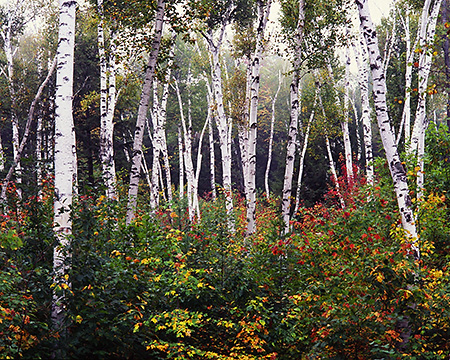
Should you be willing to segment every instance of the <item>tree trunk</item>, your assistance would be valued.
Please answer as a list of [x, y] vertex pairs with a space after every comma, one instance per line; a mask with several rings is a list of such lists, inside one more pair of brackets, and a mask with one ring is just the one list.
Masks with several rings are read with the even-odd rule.
[[269, 140], [268, 151], [268, 156], [265, 174], [265, 186], [266, 198], [269, 199], [270, 195], [269, 180], [269, 176], [272, 158], [273, 139], [274, 135], [275, 113], [275, 105], [281, 88], [282, 80], [281, 72], [280, 70], [278, 76], [279, 78], [278, 87], [276, 92], [272, 101], [272, 105], [271, 120]]
[[[104, 27], [103, 0], [98, 0], [98, 5], [99, 21], [97, 29], [98, 39], [98, 45], [100, 68], [100, 158], [102, 165], [102, 177], [106, 187], [106, 194], [109, 199], [114, 199], [116, 196], [116, 188], [113, 140], [113, 134], [114, 126], [113, 121], [116, 98], [116, 90], [115, 86], [116, 80], [116, 76], [115, 53], [116, 49], [114, 31], [111, 36], [110, 43], [110, 53], [109, 70], [105, 52]], [[109, 80], [107, 76], [108, 70], [109, 72]]]
[[[325, 128], [325, 137], [327, 152], [329, 160], [329, 165], [332, 176], [331, 175], [332, 183], [334, 183], [341, 207], [341, 208], [345, 208], [345, 204], [341, 191], [334, 162], [334, 160], [332, 154], [330, 143], [327, 131]], [[318, 97], [319, 105], [322, 111], [322, 113], [325, 120], [327, 118], [325, 110], [320, 93], [319, 92]]]
[[[55, 57], [52, 65], [48, 72], [47, 76], [43, 82], [40, 86], [31, 105], [28, 113], [28, 117], [23, 136], [22, 140], [19, 147], [17, 151], [16, 157], [7, 174], [1, 188], [0, 201], [2, 203], [6, 202], [7, 194], [7, 189], [12, 176], [15, 169], [18, 166], [30, 132], [36, 106], [39, 100], [43, 90], [48, 83], [56, 67], [57, 57]], [[40, 147], [38, 150], [40, 151]]]
[[314, 118], [317, 99], [321, 87], [317, 85], [317, 87], [314, 102], [310, 116], [307, 126], [303, 142], [302, 150], [300, 154], [299, 165], [299, 170], [297, 184], [296, 199], [295, 201], [294, 214], [297, 212], [300, 204], [300, 194], [301, 190], [302, 178], [304, 166], [304, 161], [307, 149], [311, 125]]
[[147, 116], [155, 71], [157, 59], [161, 43], [162, 31], [164, 20], [165, 0], [158, 0], [155, 24], [155, 33], [146, 71], [139, 105], [135, 131], [133, 149], [128, 198], [126, 222], [128, 226], [134, 218], [137, 204], [137, 198], [142, 155], [142, 144], [145, 126], [145, 120]]
[[256, 154], [257, 132], [257, 116], [259, 95], [260, 77], [260, 64], [264, 43], [264, 34], [270, 12], [271, 4], [271, 0], [267, 0], [267, 5], [261, 0], [257, 0], [258, 25], [256, 35], [256, 47], [253, 55], [251, 67], [249, 122], [249, 135], [248, 162], [248, 182], [247, 189], [248, 193], [247, 212], [247, 235], [253, 234], [256, 230]]
[[297, 28], [294, 36], [296, 38], [294, 66], [293, 73], [293, 78], [290, 87], [290, 122], [288, 134], [288, 138], [286, 158], [286, 164], [283, 187], [282, 210], [283, 219], [285, 226], [284, 230], [287, 234], [290, 230], [290, 212], [292, 192], [292, 182], [294, 170], [295, 152], [295, 146], [297, 137], [299, 117], [299, 101], [298, 97], [299, 87], [299, 74], [301, 62], [301, 46], [303, 39], [305, 15], [305, 0], [299, 0], [299, 16], [297, 24]]
[[190, 222], [194, 220], [195, 212], [195, 205], [193, 199], [196, 196], [195, 191], [195, 175], [192, 158], [192, 145], [191, 126], [186, 126], [186, 121], [184, 116], [182, 99], [177, 80], [175, 80], [175, 88], [180, 110], [180, 116], [182, 127], [182, 133], [184, 162], [186, 173], [187, 187], [188, 209]]
[[[446, 96], [447, 100], [446, 105], [446, 121], [449, 132], [450, 130], [450, 56], [449, 35], [447, 31], [444, 36], [443, 46], [445, 70], [447, 92]], [[447, 4], [447, 0], [443, 0], [442, 7], [443, 7], [442, 14], [442, 22], [445, 28], [449, 21], [448, 9]]]
[[[13, 160], [15, 163], [18, 158], [18, 150], [20, 145], [19, 124], [17, 114], [17, 100], [13, 80], [14, 82], [14, 70], [13, 57], [14, 53], [12, 39], [12, 32], [14, 24], [14, 16], [12, 6], [8, 6], [5, 20], [6, 24], [5, 29], [0, 32], [3, 42], [3, 49], [5, 53], [7, 72], [7, 81], [11, 104], [10, 106], [11, 114], [10, 112], [12, 128], [12, 142]], [[21, 172], [20, 159], [15, 166], [16, 172], [16, 182], [21, 184]], [[21, 193], [18, 188], [17, 196], [21, 197]]]
[[230, 8], [224, 19], [216, 44], [214, 44], [213, 36], [213, 32], [210, 28], [207, 33], [203, 34], [208, 44], [209, 50], [212, 56], [212, 80], [214, 97], [216, 105], [217, 116], [216, 118], [219, 137], [222, 165], [222, 182], [225, 194], [226, 204], [226, 209], [228, 217], [228, 225], [230, 230], [234, 232], [234, 221], [232, 217], [233, 207], [231, 180], [231, 125], [225, 113], [223, 99], [222, 78], [219, 57], [219, 53], [228, 19], [232, 9]]
[[392, 130], [387, 109], [386, 94], [386, 80], [384, 76], [375, 28], [371, 19], [368, 7], [367, 0], [355, 0], [358, 7], [361, 27], [367, 46], [372, 74], [373, 82], [373, 94], [378, 124], [382, 141], [393, 182], [403, 227], [411, 240], [413, 248], [419, 258], [419, 250], [415, 244], [417, 240], [417, 230], [414, 222], [414, 218], [405, 169], [402, 164]]
[[428, 80], [431, 68], [433, 54], [429, 48], [434, 40], [437, 21], [442, 0], [437, 0], [434, 4], [430, 15], [428, 15], [430, 3], [430, 0], [426, 0], [423, 10], [421, 20], [421, 25], [419, 29], [419, 47], [421, 50], [419, 57], [418, 86], [418, 102], [415, 117], [415, 121], [411, 138], [410, 153], [417, 153], [417, 163], [419, 170], [417, 173], [417, 197], [421, 197], [424, 180], [423, 164], [423, 160], [425, 141], [425, 135], [429, 122], [426, 115], [426, 101], [428, 93]]
[[366, 180], [369, 185], [373, 185], [374, 181], [373, 153], [372, 140], [371, 109], [369, 98], [369, 80], [368, 59], [366, 41], [361, 33], [359, 36], [359, 47], [355, 43], [353, 47], [358, 69], [358, 79], [361, 95], [361, 101], [362, 111], [361, 120], [363, 131], [363, 136], [365, 159]]
[[60, 10], [59, 35], [57, 58], [56, 92], [55, 105], [55, 153], [54, 158], [55, 174], [54, 227], [57, 239], [57, 243], [54, 249], [53, 267], [54, 277], [54, 285], [51, 317], [54, 329], [61, 334], [65, 332], [66, 304], [66, 290], [70, 288], [70, 281], [68, 277], [68, 272], [70, 268], [70, 257], [69, 249], [72, 226], [70, 212], [74, 188], [73, 178], [76, 171], [74, 164], [74, 153], [75, 135], [72, 110], [74, 50], [76, 1], [60, 0], [59, 6]]

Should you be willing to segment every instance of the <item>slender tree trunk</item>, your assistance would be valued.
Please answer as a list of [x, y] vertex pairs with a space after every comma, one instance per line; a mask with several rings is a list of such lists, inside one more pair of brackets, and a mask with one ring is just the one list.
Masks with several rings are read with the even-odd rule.
[[70, 209], [72, 202], [74, 187], [73, 179], [76, 172], [74, 165], [74, 153], [75, 135], [72, 111], [73, 76], [75, 25], [76, 1], [60, 0], [59, 5], [60, 12], [59, 29], [59, 37], [57, 55], [56, 93], [55, 104], [55, 153], [54, 157], [55, 175], [54, 225], [57, 241], [54, 250], [53, 266], [54, 278], [54, 285], [51, 317], [54, 329], [61, 335], [65, 332], [66, 325], [66, 292], [70, 287], [69, 271], [71, 256], [69, 252], [70, 239], [72, 228]]
[[195, 206], [193, 199], [195, 196], [195, 173], [192, 158], [192, 147], [191, 126], [186, 126], [186, 121], [184, 116], [183, 105], [179, 88], [177, 80], [175, 80], [175, 88], [180, 110], [180, 116], [182, 127], [183, 133], [182, 131], [184, 163], [186, 172], [187, 187], [188, 209], [190, 222], [194, 220], [195, 212]]
[[[98, 0], [98, 7], [99, 18], [98, 29], [98, 46], [100, 66], [100, 157], [102, 165], [102, 177], [106, 187], [106, 194], [109, 199], [116, 199], [116, 187], [113, 139], [114, 126], [113, 121], [116, 99], [116, 73], [115, 54], [116, 50], [115, 37], [115, 32], [112, 33], [110, 41], [110, 59], [108, 67], [105, 51], [104, 29], [103, 0]], [[107, 74], [109, 70], [109, 79]]]
[[301, 45], [303, 41], [305, 14], [305, 0], [299, 0], [299, 16], [297, 24], [297, 28], [295, 34], [296, 41], [295, 50], [295, 56], [293, 74], [293, 78], [290, 87], [290, 122], [288, 134], [288, 138], [286, 160], [286, 164], [283, 187], [282, 210], [283, 219], [285, 226], [284, 230], [287, 234], [290, 230], [290, 212], [292, 192], [292, 182], [294, 170], [295, 152], [295, 146], [297, 137], [299, 117], [299, 101], [298, 97], [299, 87], [299, 75], [301, 60]]
[[296, 200], [295, 199], [294, 215], [298, 211], [300, 203], [300, 196], [302, 180], [303, 173], [304, 167], [304, 162], [307, 149], [309, 136], [312, 122], [314, 118], [315, 113], [315, 109], [317, 101], [317, 97], [319, 96], [320, 87], [317, 83], [317, 87], [314, 102], [310, 116], [307, 126], [303, 142], [302, 150], [300, 154], [299, 165], [299, 170], [297, 183]]
[[373, 152], [372, 139], [371, 108], [369, 98], [369, 81], [368, 58], [366, 42], [362, 33], [359, 36], [359, 46], [355, 45], [353, 47], [358, 69], [358, 82], [360, 87], [362, 111], [361, 120], [363, 132], [363, 136], [365, 159], [366, 178], [369, 185], [373, 185], [374, 181]]
[[276, 92], [272, 101], [272, 105], [271, 120], [269, 140], [268, 151], [268, 156], [265, 174], [265, 186], [266, 198], [269, 199], [270, 195], [269, 180], [269, 176], [272, 159], [273, 138], [274, 136], [275, 113], [275, 105], [281, 88], [282, 80], [282, 76], [280, 70], [278, 76], [279, 78], [278, 87]]
[[42, 94], [43, 90], [48, 83], [56, 67], [57, 57], [55, 57], [52, 65], [48, 72], [47, 76], [43, 82], [40, 86], [33, 100], [28, 113], [28, 117], [23, 136], [22, 140], [19, 147], [17, 151], [16, 157], [8, 172], [6, 177], [2, 184], [0, 198], [0, 202], [6, 202], [7, 194], [7, 188], [16, 167], [18, 166], [30, 132], [36, 106]]
[[[14, 70], [13, 57], [14, 53], [12, 39], [12, 32], [14, 24], [13, 13], [13, 9], [9, 6], [5, 18], [6, 26], [1, 33], [6, 60], [8, 88], [11, 102], [10, 109], [11, 109], [12, 139], [13, 161], [16, 162], [18, 155], [18, 150], [20, 145], [19, 124], [17, 113], [17, 99], [14, 84]], [[16, 172], [16, 182], [21, 184], [21, 166], [19, 160], [15, 166]], [[17, 193], [19, 197], [21, 197], [21, 193], [19, 189]]]
[[263, 0], [257, 0], [258, 25], [256, 35], [256, 48], [252, 60], [251, 68], [249, 124], [248, 173], [248, 183], [247, 188], [249, 197], [247, 204], [247, 235], [253, 234], [256, 230], [256, 154], [257, 132], [257, 116], [259, 96], [260, 76], [260, 64], [262, 55], [265, 30], [270, 12], [271, 4], [271, 0], [267, 0], [265, 5]]
[[[210, 115], [208, 124], [209, 142], [210, 166], [210, 178], [211, 190], [212, 200], [215, 201], [217, 196], [216, 193], [215, 167], [215, 165], [214, 136], [212, 122], [213, 124], [213, 114]], [[213, 107], [211, 93], [208, 98], [209, 98], [208, 102], [211, 109], [212, 105]]]
[[431, 69], [433, 55], [429, 48], [433, 44], [439, 11], [442, 0], [437, 0], [434, 4], [430, 16], [428, 13], [429, 0], [426, 0], [424, 7], [421, 20], [419, 47], [422, 51], [419, 56], [418, 89], [419, 95], [411, 141], [411, 147], [410, 151], [417, 153], [417, 163], [420, 170], [417, 173], [417, 197], [421, 197], [424, 181], [424, 169], [423, 159], [425, 143], [425, 135], [429, 122], [426, 115], [426, 101], [428, 93], [428, 80]]
[[200, 135], [197, 153], [197, 162], [196, 166], [194, 186], [193, 193], [193, 206], [196, 212], [197, 216], [197, 220], [199, 221], [201, 220], [201, 216], [198, 198], [198, 185], [202, 162], [202, 146], [204, 134], [207, 126], [210, 122], [211, 115], [212, 111], [211, 112], [211, 107], [208, 107], [208, 111], [207, 118], [205, 122]]
[[179, 159], [179, 192], [180, 200], [184, 198], [184, 155], [183, 145], [182, 134], [182, 130], [180, 125], [178, 125], [178, 139]]
[[[343, 100], [345, 100], [343, 110], [343, 119], [340, 123], [343, 136], [344, 144], [344, 148], [346, 167], [346, 179], [349, 184], [352, 180], [353, 176], [353, 172], [352, 155], [350, 138], [348, 124], [348, 103], [346, 93]], [[349, 85], [348, 83], [349, 77], [349, 72], [350, 58], [347, 52], [346, 61], [346, 80], [345, 89], [348, 89]], [[335, 84], [335, 80], [333, 70], [330, 62], [327, 62], [327, 65], [330, 78], [334, 88], [336, 88]], [[339, 96], [336, 94], [335, 100], [339, 107], [341, 107], [341, 102]]]
[[346, 166], [347, 182], [350, 184], [353, 180], [353, 165], [351, 141], [350, 139], [349, 124], [350, 119], [349, 112], [349, 102], [350, 80], [350, 49], [347, 45], [346, 52], [346, 60], [345, 77], [345, 81], [344, 92], [345, 90], [344, 99], [344, 118], [341, 124], [343, 134], [345, 158]]
[[127, 213], [126, 224], [130, 224], [134, 217], [137, 204], [137, 198], [142, 155], [142, 144], [145, 126], [145, 120], [147, 116], [153, 81], [157, 59], [161, 43], [162, 31], [164, 20], [165, 0], [158, 0], [155, 27], [155, 34], [147, 66], [139, 105], [135, 131], [133, 149], [128, 198]]
[[204, 36], [208, 44], [209, 50], [212, 56], [212, 81], [214, 97], [216, 105], [217, 117], [216, 117], [219, 134], [219, 139], [221, 152], [222, 168], [222, 182], [225, 194], [227, 215], [228, 215], [228, 225], [231, 231], [234, 231], [234, 221], [232, 218], [233, 206], [231, 180], [231, 125], [225, 113], [223, 101], [222, 78], [219, 57], [219, 53], [228, 19], [232, 10], [230, 7], [228, 10], [227, 16], [224, 17], [224, 21], [220, 30], [217, 42], [214, 45], [213, 35], [213, 31], [209, 30]]
[[[450, 132], [450, 53], [449, 38], [449, 34], [446, 32], [443, 36], [444, 39], [442, 47], [443, 47], [443, 52], [445, 68], [446, 85], [447, 91], [446, 98], [446, 120], [447, 126]], [[449, 18], [447, 0], [443, 0], [442, 5], [442, 12], [441, 19], [445, 29], [446, 27], [446, 23], [448, 27]]]
[[409, 9], [406, 13], [406, 17], [403, 21], [403, 17], [402, 19], [403, 25], [405, 32], [404, 34], [406, 43], [406, 59], [405, 82], [405, 96], [401, 122], [398, 135], [397, 136], [396, 144], [398, 145], [404, 128], [404, 133], [405, 143], [407, 146], [410, 141], [411, 133], [411, 95], [412, 73], [412, 64], [414, 56], [411, 46], [410, 19]]
[[[325, 138], [328, 158], [329, 160], [329, 165], [332, 176], [331, 175], [332, 181], [332, 183], [334, 183], [341, 207], [341, 208], [345, 208], [345, 204], [341, 191], [334, 162], [327, 130], [325, 128]], [[325, 120], [327, 118], [325, 110], [320, 93], [319, 92], [318, 97], [319, 105], [322, 111], [322, 113]]]
[[373, 93], [377, 119], [382, 141], [394, 186], [401, 218], [403, 228], [411, 239], [412, 245], [417, 257], [419, 257], [419, 250], [416, 245], [417, 233], [407, 181], [406, 171], [402, 164], [395, 141], [387, 110], [386, 93], [386, 80], [384, 76], [375, 28], [371, 19], [368, 7], [367, 0], [355, 0], [358, 8], [361, 27], [367, 46], [372, 74], [373, 82]]

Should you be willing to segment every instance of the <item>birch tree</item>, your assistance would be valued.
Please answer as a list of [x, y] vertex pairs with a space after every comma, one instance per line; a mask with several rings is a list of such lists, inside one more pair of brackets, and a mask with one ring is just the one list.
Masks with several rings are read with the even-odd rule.
[[77, 170], [74, 168], [75, 138], [72, 109], [73, 83], [73, 69], [74, 57], [76, 1], [59, 0], [59, 30], [57, 56], [56, 90], [55, 105], [55, 139], [54, 160], [55, 176], [54, 225], [57, 241], [54, 250], [53, 264], [54, 280], [54, 286], [51, 316], [54, 328], [58, 332], [64, 330], [65, 315], [67, 303], [66, 292], [70, 287], [70, 280], [67, 275], [70, 268], [70, 256], [69, 249], [72, 226], [70, 212], [74, 188], [74, 176]]
[[368, 184], [373, 185], [374, 179], [373, 154], [372, 137], [371, 112], [371, 108], [369, 100], [369, 75], [367, 51], [366, 42], [360, 31], [359, 34], [355, 39], [359, 39], [358, 44], [353, 43], [352, 45], [358, 69], [358, 84], [360, 89], [362, 112], [361, 119], [363, 134], [363, 138], [365, 158], [365, 165], [366, 177]]
[[270, 195], [269, 180], [269, 176], [272, 159], [272, 152], [274, 132], [275, 116], [275, 107], [278, 96], [281, 89], [282, 79], [281, 71], [279, 69], [278, 78], [278, 86], [274, 96], [272, 100], [271, 112], [271, 116], [270, 131], [269, 137], [268, 154], [265, 175], [265, 182], [264, 180], [265, 186], [266, 198], [269, 199]]
[[[20, 145], [19, 122], [17, 111], [18, 101], [16, 91], [16, 87], [14, 83], [14, 57], [18, 48], [14, 45], [17, 41], [17, 37], [22, 33], [26, 24], [32, 17], [27, 18], [27, 4], [22, 0], [15, 0], [13, 1], [8, 1], [5, 5], [0, 8], [0, 35], [2, 42], [6, 60], [6, 69], [2, 69], [2, 72], [5, 76], [7, 80], [10, 102], [10, 117], [12, 128], [12, 143], [13, 161], [17, 163], [15, 166], [17, 173], [16, 182], [21, 183], [21, 166], [18, 157], [18, 150]], [[21, 195], [20, 190], [18, 195]]]
[[234, 229], [234, 223], [231, 217], [233, 210], [232, 190], [231, 181], [231, 125], [230, 120], [225, 112], [223, 96], [222, 74], [220, 60], [220, 51], [224, 38], [226, 27], [232, 19], [231, 15], [235, 8], [235, 4], [231, 3], [226, 6], [221, 17], [206, 30], [201, 33], [208, 44], [208, 48], [212, 59], [212, 67], [211, 72], [214, 98], [216, 106], [216, 118], [219, 135], [219, 139], [222, 162], [222, 184], [224, 189], [226, 202], [226, 209], [229, 220], [229, 225], [230, 229]]
[[376, 114], [379, 129], [395, 191], [402, 224], [411, 241], [414, 250], [419, 257], [419, 250], [416, 245], [417, 233], [409, 190], [407, 180], [406, 172], [399, 155], [387, 110], [386, 93], [386, 82], [382, 65], [382, 59], [379, 51], [378, 40], [368, 7], [367, 0], [356, 0], [355, 2], [358, 8], [361, 30], [365, 39], [369, 58], [373, 81], [373, 94]]
[[424, 182], [424, 167], [425, 135], [429, 122], [426, 116], [426, 100], [429, 92], [428, 87], [428, 80], [430, 73], [433, 56], [433, 51], [432, 47], [436, 30], [437, 19], [442, 0], [436, 0], [431, 8], [431, 0], [426, 0], [424, 4], [420, 21], [419, 32], [418, 36], [419, 40], [419, 46], [418, 91], [418, 102], [415, 116], [415, 120], [411, 138], [410, 151], [417, 154], [419, 171], [417, 171], [417, 188], [418, 196], [421, 196]]
[[145, 126], [145, 120], [148, 114], [150, 97], [153, 89], [153, 80], [159, 51], [161, 43], [165, 8], [166, 4], [165, 0], [158, 0], [155, 19], [154, 36], [151, 50], [146, 68], [139, 105], [134, 138], [131, 169], [130, 174], [126, 223], [129, 225], [135, 216], [136, 207], [142, 157], [142, 145]]
[[116, 33], [112, 28], [110, 39], [109, 63], [107, 59], [105, 48], [105, 18], [103, 6], [103, 0], [98, 0], [97, 7], [99, 19], [97, 28], [98, 40], [98, 47], [100, 67], [100, 158], [102, 166], [102, 177], [106, 187], [106, 194], [108, 198], [113, 199], [116, 197], [116, 179], [114, 157], [113, 137], [114, 127], [113, 120], [116, 102], [116, 45], [115, 41]]
[[290, 211], [292, 191], [292, 182], [294, 170], [294, 165], [297, 135], [298, 131], [299, 107], [299, 101], [298, 97], [300, 78], [301, 56], [301, 48], [303, 39], [305, 22], [305, 0], [299, 0], [298, 7], [298, 16], [297, 23], [294, 35], [294, 50], [293, 75], [290, 87], [290, 122], [289, 126], [286, 159], [286, 164], [283, 187], [282, 200], [282, 214], [285, 227], [284, 229], [286, 233], [290, 231]]

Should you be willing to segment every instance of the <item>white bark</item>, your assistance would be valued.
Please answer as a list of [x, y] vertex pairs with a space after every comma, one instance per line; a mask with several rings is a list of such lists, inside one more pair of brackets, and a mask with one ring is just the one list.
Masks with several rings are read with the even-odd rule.
[[299, 101], [298, 97], [299, 87], [299, 75], [301, 60], [301, 46], [303, 39], [305, 15], [305, 0], [299, 0], [299, 16], [296, 31], [294, 35], [296, 40], [293, 69], [293, 78], [290, 87], [290, 122], [289, 126], [286, 159], [286, 164], [283, 187], [282, 210], [283, 221], [285, 226], [284, 230], [287, 234], [290, 230], [290, 212], [292, 192], [292, 182], [294, 170], [295, 150], [295, 146], [297, 137], [299, 116]]
[[249, 119], [249, 129], [248, 168], [248, 183], [247, 188], [248, 192], [247, 213], [247, 235], [253, 234], [256, 230], [256, 154], [257, 132], [257, 115], [259, 95], [260, 77], [260, 64], [263, 50], [265, 30], [270, 12], [272, 0], [266, 0], [266, 4], [261, 0], [257, 0], [257, 6], [258, 22], [256, 34], [256, 47], [252, 58], [251, 69], [251, 77]]
[[429, 122], [426, 115], [426, 101], [428, 93], [428, 81], [433, 57], [432, 46], [434, 39], [439, 11], [442, 0], [437, 0], [434, 4], [429, 16], [430, 0], [426, 0], [423, 9], [419, 31], [419, 46], [420, 50], [418, 76], [418, 102], [415, 116], [415, 120], [411, 138], [411, 142], [409, 152], [417, 154], [417, 163], [420, 170], [417, 173], [417, 196], [421, 198], [424, 179], [423, 164], [423, 160], [425, 141], [425, 135]]
[[398, 151], [387, 110], [386, 93], [386, 80], [383, 73], [381, 57], [379, 52], [378, 41], [373, 23], [371, 19], [368, 7], [367, 0], [355, 0], [358, 7], [361, 27], [366, 41], [369, 57], [373, 81], [373, 92], [376, 114], [381, 137], [392, 179], [399, 209], [403, 228], [410, 238], [417, 257], [419, 257], [419, 250], [415, 244], [417, 237], [417, 230], [415, 225], [411, 199], [410, 199], [406, 173], [399, 156]]
[[297, 184], [296, 197], [294, 210], [294, 214], [297, 212], [300, 204], [300, 196], [304, 164], [305, 157], [308, 145], [308, 141], [311, 127], [314, 117], [315, 113], [315, 108], [317, 103], [317, 99], [320, 90], [320, 86], [317, 86], [314, 102], [312, 109], [307, 126], [303, 142], [302, 150], [301, 150], [299, 162], [299, 170]]
[[[330, 167], [332, 183], [334, 183], [341, 207], [341, 208], [345, 208], [345, 204], [341, 191], [336, 170], [333, 157], [332, 154], [330, 143], [327, 131], [325, 128], [325, 138], [328, 158], [329, 160], [329, 167]], [[325, 120], [327, 118], [325, 110], [320, 93], [319, 92], [318, 97], [319, 105], [322, 111], [322, 114]]]
[[[348, 124], [348, 98], [345, 93], [344, 100], [343, 115], [343, 119], [340, 123], [343, 135], [344, 145], [344, 154], [346, 165], [346, 174], [347, 182], [350, 183], [353, 177], [353, 172], [352, 155], [350, 138]], [[349, 74], [350, 58], [347, 50], [346, 59], [346, 82], [344, 92], [349, 86], [348, 82], [349, 78]], [[327, 66], [329, 74], [333, 86], [336, 90], [334, 74], [332, 67], [330, 62], [327, 62]], [[342, 108], [341, 102], [339, 96], [336, 94], [335, 100], [339, 108]]]
[[282, 80], [281, 71], [279, 71], [278, 78], [279, 78], [278, 85], [276, 92], [272, 101], [272, 105], [271, 120], [269, 140], [268, 151], [268, 156], [265, 174], [265, 186], [266, 198], [269, 199], [270, 195], [269, 180], [269, 176], [272, 159], [273, 138], [274, 134], [275, 112], [275, 105], [281, 88]]
[[224, 189], [226, 202], [226, 207], [228, 218], [228, 225], [230, 230], [234, 231], [234, 221], [232, 218], [233, 206], [231, 180], [231, 125], [225, 113], [223, 101], [223, 96], [222, 77], [219, 57], [219, 53], [222, 43], [226, 26], [228, 23], [229, 15], [233, 9], [230, 7], [224, 17], [223, 22], [219, 31], [218, 37], [215, 44], [212, 29], [203, 34], [208, 44], [209, 50], [212, 57], [212, 76], [213, 90], [217, 114], [216, 120], [219, 134], [219, 138], [222, 162], [222, 184]]
[[[173, 197], [172, 192], [172, 185], [168, 152], [167, 148], [166, 131], [165, 133], [167, 117], [167, 104], [169, 93], [169, 85], [171, 77], [171, 70], [173, 63], [174, 44], [171, 48], [169, 55], [169, 60], [163, 86], [161, 100], [159, 102], [158, 89], [158, 85], [156, 81], [154, 83], [153, 110], [153, 134], [153, 159], [152, 174], [153, 190], [150, 197], [153, 199], [152, 205], [156, 206], [159, 202], [159, 187], [157, 183], [158, 179], [157, 173], [161, 177], [163, 173], [159, 170], [160, 166], [160, 157], [162, 154], [163, 162], [163, 166], [167, 187], [166, 186], [168, 200], [171, 202]], [[161, 188], [164, 189], [164, 183], [161, 181]]]
[[354, 44], [353, 48], [358, 68], [358, 79], [361, 95], [361, 101], [362, 111], [361, 120], [363, 131], [363, 137], [365, 157], [365, 167], [367, 183], [372, 186], [374, 182], [373, 151], [372, 140], [371, 109], [369, 98], [369, 80], [368, 58], [366, 42], [362, 34], [359, 34], [359, 46]]
[[153, 79], [155, 71], [157, 59], [161, 42], [163, 24], [164, 20], [165, 0], [158, 0], [156, 13], [155, 26], [155, 32], [152, 49], [150, 54], [146, 71], [139, 105], [135, 131], [133, 148], [132, 163], [130, 174], [126, 223], [130, 224], [134, 217], [137, 204], [137, 198], [142, 155], [142, 145], [145, 123], [149, 107], [149, 102], [152, 89]]
[[345, 70], [344, 103], [344, 118], [341, 124], [343, 134], [344, 146], [345, 160], [346, 164], [347, 182], [350, 184], [353, 180], [353, 164], [351, 142], [350, 138], [349, 125], [350, 116], [349, 115], [349, 102], [350, 80], [350, 49], [347, 45], [346, 52], [346, 66]]
[[74, 165], [74, 152], [75, 136], [72, 111], [73, 75], [76, 1], [60, 0], [59, 5], [60, 10], [59, 31], [59, 37], [57, 54], [56, 96], [55, 101], [55, 152], [54, 159], [55, 175], [54, 226], [57, 239], [57, 243], [54, 249], [53, 267], [55, 288], [54, 287], [51, 318], [56, 331], [63, 330], [66, 307], [65, 289], [70, 288], [70, 282], [68, 278], [68, 271], [70, 267], [70, 256], [68, 249], [72, 227], [70, 216], [70, 208], [73, 196], [73, 179], [76, 172]]
[[179, 159], [179, 195], [180, 199], [184, 199], [184, 159], [183, 148], [182, 131], [180, 125], [178, 127], [178, 139]]
[[412, 51], [411, 44], [410, 22], [409, 9], [406, 13], [406, 19], [401, 18], [405, 32], [404, 33], [406, 45], [406, 59], [405, 82], [405, 92], [404, 105], [402, 114], [402, 118], [399, 130], [397, 137], [396, 144], [398, 145], [404, 128], [405, 145], [410, 142], [411, 132], [411, 95], [412, 73], [412, 64], [414, 56], [414, 52]]
[[199, 178], [201, 170], [202, 158], [202, 146], [204, 134], [207, 126], [210, 122], [211, 117], [212, 113], [211, 107], [208, 107], [208, 111], [207, 118], [202, 129], [199, 140], [197, 155], [197, 161], [195, 175], [195, 179], [193, 193], [193, 206], [197, 214], [197, 220], [200, 221], [201, 219], [201, 215], [199, 206], [198, 195], [198, 186]]
[[[211, 192], [212, 200], [215, 201], [217, 196], [216, 193], [215, 167], [214, 136], [212, 122], [213, 124], [213, 114], [212, 112], [208, 123], [209, 143], [210, 165], [210, 176]], [[209, 108], [213, 108], [213, 97], [212, 90], [207, 82], [208, 94], [208, 104]]]
[[[43, 90], [48, 83], [56, 67], [57, 61], [56, 56], [53, 61], [52, 65], [45, 79], [39, 88], [33, 100], [28, 113], [28, 117], [23, 136], [19, 148], [18, 148], [16, 157], [7, 174], [1, 188], [0, 202], [6, 202], [6, 194], [8, 186], [14, 171], [20, 162], [21, 157], [27, 141], [30, 132], [36, 106], [39, 100]], [[40, 147], [39, 150], [40, 153]]]
[[[97, 28], [98, 46], [100, 66], [100, 158], [102, 165], [102, 177], [106, 187], [106, 194], [109, 199], [116, 199], [116, 179], [114, 157], [113, 138], [114, 126], [113, 121], [116, 98], [116, 71], [115, 56], [116, 46], [114, 32], [111, 37], [110, 42], [109, 66], [108, 67], [105, 51], [104, 26], [103, 0], [98, 0], [98, 4], [99, 22]], [[106, 75], [109, 71], [109, 79]]]
[[193, 163], [192, 158], [192, 145], [191, 126], [186, 126], [186, 121], [184, 116], [182, 99], [177, 80], [175, 80], [174, 84], [179, 105], [180, 113], [180, 117], [182, 126], [183, 151], [184, 162], [186, 174], [187, 186], [187, 193], [189, 218], [191, 222], [194, 220], [195, 212], [195, 208], [194, 197], [196, 197], [195, 190], [195, 175]]
[[[16, 162], [18, 155], [18, 150], [20, 145], [19, 123], [16, 111], [17, 111], [17, 99], [13, 81], [14, 81], [14, 69], [13, 58], [14, 52], [12, 38], [12, 33], [15, 19], [18, 15], [14, 8], [14, 4], [10, 3], [6, 10], [6, 18], [0, 32], [3, 42], [3, 49], [5, 53], [7, 73], [6, 72], [9, 94], [11, 103], [10, 107], [11, 111], [12, 137], [12, 141], [13, 161]], [[20, 161], [17, 161], [16, 170], [16, 182], [21, 184], [21, 168]], [[18, 197], [22, 196], [20, 190], [18, 190]]]

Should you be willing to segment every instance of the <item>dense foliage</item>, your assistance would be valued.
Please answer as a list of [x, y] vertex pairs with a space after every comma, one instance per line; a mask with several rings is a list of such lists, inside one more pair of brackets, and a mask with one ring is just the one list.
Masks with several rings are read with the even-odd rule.
[[155, 213], [147, 209], [145, 197], [136, 221], [129, 227], [124, 226], [124, 207], [120, 200], [112, 202], [102, 197], [80, 196], [73, 210], [72, 269], [66, 285], [61, 285], [57, 291], [66, 291], [70, 303], [67, 334], [56, 334], [49, 330], [51, 293], [52, 226], [51, 221], [51, 180], [42, 194], [21, 202], [11, 197], [10, 211], [1, 221], [0, 342], [1, 358], [47, 359], [57, 341], [66, 359], [312, 359], [378, 359], [385, 358], [431, 359], [446, 358], [450, 353], [450, 274], [448, 252], [450, 237], [448, 201], [445, 192], [448, 180], [448, 132], [432, 129], [429, 134], [428, 193], [416, 206], [420, 228], [420, 260], [412, 259], [410, 246], [399, 224], [399, 218], [384, 161], [378, 163], [379, 178], [373, 189], [365, 186], [363, 177], [351, 184], [339, 179], [347, 207], [340, 208], [333, 186], [323, 203], [301, 208], [294, 218], [292, 233], [281, 235], [277, 199], [261, 200], [258, 205], [258, 234], [245, 238], [245, 205], [236, 197], [236, 232], [231, 234], [227, 228], [225, 205], [222, 201], [201, 200], [202, 219], [190, 226], [184, 201], [178, 200]]

